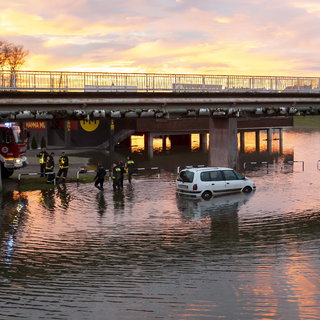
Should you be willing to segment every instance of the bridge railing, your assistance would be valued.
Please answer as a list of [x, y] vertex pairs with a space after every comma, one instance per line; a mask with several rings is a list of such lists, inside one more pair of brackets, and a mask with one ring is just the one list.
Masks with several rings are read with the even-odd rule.
[[263, 92], [268, 91], [309, 92], [320, 91], [320, 77], [292, 77], [270, 76], [252, 76], [230, 75], [203, 75], [181, 74], [151, 74], [107, 73], [78, 72], [34, 71], [18, 71], [14, 72], [4, 71], [0, 71], [0, 91], [52, 91], [109, 92], [163, 92], [167, 91], [174, 92], [209, 92], [232, 91], [238, 92], [245, 91], [250, 91]]

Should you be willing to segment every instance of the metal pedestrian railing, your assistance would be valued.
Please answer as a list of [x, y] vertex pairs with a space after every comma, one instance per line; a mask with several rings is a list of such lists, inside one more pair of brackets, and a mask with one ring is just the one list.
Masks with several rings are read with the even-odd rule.
[[[284, 167], [282, 166], [287, 165], [292, 165], [295, 163], [300, 163], [301, 165], [301, 171], [303, 171], [305, 170], [305, 166], [304, 161], [296, 160], [288, 160], [288, 161], [276, 163], [269, 163], [266, 161], [256, 162], [258, 161], [244, 162], [243, 165], [243, 169], [244, 171], [253, 170], [259, 167], [264, 167], [267, 169], [267, 173], [270, 167], [271, 166], [276, 164], [280, 165], [280, 171], [283, 171]], [[319, 167], [320, 166], [319, 161], [317, 165], [318, 170], [320, 170]]]
[[72, 91], [89, 92], [191, 92], [246, 92], [250, 91], [259, 92], [277, 91], [290, 92], [320, 92], [320, 77], [299, 77], [277, 76], [255, 76], [233, 75], [217, 75], [183, 74], [129, 73], [78, 72], [39, 71], [0, 71], [0, 91], [37, 91], [68, 92]]
[[[27, 173], [19, 173], [18, 176], [18, 181], [20, 184], [21, 180], [21, 177], [24, 176], [32, 176], [41, 175], [41, 173], [34, 172], [31, 172]], [[52, 180], [54, 185], [56, 185], [56, 177], [54, 172], [47, 172], [43, 174], [48, 175], [54, 175], [54, 178]]]
[[[139, 173], [153, 172], [156, 171], [158, 179], [159, 177], [160, 179], [160, 169], [159, 167], [143, 168], [138, 167], [140, 168], [135, 168], [135, 172], [133, 174], [135, 175]], [[89, 174], [98, 172], [95, 170], [88, 170], [84, 168], [83, 168], [79, 170], [78, 169], [76, 176], [77, 177], [77, 181], [79, 181], [80, 177], [80, 174]], [[107, 176], [110, 177], [111, 175], [110, 169], [109, 171], [107, 168], [106, 173], [107, 171]]]

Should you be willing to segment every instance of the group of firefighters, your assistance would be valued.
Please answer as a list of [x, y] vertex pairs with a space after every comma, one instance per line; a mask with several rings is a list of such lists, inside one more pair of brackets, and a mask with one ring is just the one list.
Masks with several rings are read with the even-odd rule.
[[[121, 162], [123, 161], [115, 162], [113, 163], [112, 168], [112, 176], [111, 176], [113, 183], [113, 190], [122, 190], [123, 188], [123, 183], [125, 174], [126, 172], [129, 184], [131, 184], [132, 178], [132, 174], [134, 173], [135, 169], [135, 164], [133, 160], [128, 155], [126, 163]], [[99, 190], [103, 190], [103, 186], [105, 178], [106, 172], [105, 168], [103, 167], [101, 163], [98, 163], [98, 166], [95, 178], [95, 182], [94, 184]]]
[[[47, 176], [47, 183], [53, 183], [54, 179], [55, 179], [54, 166], [54, 151], [49, 154], [46, 150], [46, 148], [42, 148], [42, 149], [37, 156], [39, 158], [40, 168], [40, 176], [42, 177]], [[63, 180], [61, 181], [65, 182], [67, 176], [69, 165], [69, 161], [68, 156], [66, 156], [65, 152], [62, 152], [60, 157], [59, 160], [59, 168], [56, 179], [58, 181]]]
[[[112, 168], [112, 172], [113, 190], [122, 190], [125, 173], [127, 174], [128, 181], [131, 185], [132, 175], [135, 170], [135, 162], [128, 155], [126, 163], [121, 161], [113, 163]], [[48, 153], [44, 147], [37, 156], [39, 158], [40, 168], [40, 173], [41, 177], [47, 176], [47, 183], [53, 183], [55, 178], [54, 167], [54, 152]], [[56, 182], [65, 182], [67, 176], [69, 165], [69, 160], [67, 155], [62, 151], [59, 161], [59, 169], [56, 178]], [[100, 190], [103, 190], [103, 186], [106, 174], [106, 171], [100, 162], [98, 165], [95, 178], [94, 179], [94, 186]]]

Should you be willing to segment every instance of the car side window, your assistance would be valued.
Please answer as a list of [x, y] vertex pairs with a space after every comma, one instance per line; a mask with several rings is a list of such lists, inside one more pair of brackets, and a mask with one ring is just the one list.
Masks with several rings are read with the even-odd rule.
[[237, 174], [232, 170], [224, 170], [223, 173], [225, 177], [226, 180], [239, 180], [239, 178]]
[[221, 171], [205, 171], [200, 174], [200, 177], [201, 181], [220, 181], [225, 179], [223, 177]]

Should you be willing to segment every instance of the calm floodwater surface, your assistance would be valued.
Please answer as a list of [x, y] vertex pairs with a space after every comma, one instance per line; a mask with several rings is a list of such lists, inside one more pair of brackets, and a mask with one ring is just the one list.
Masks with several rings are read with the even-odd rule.
[[0, 221], [0, 319], [202, 319], [319, 319], [320, 309], [320, 199], [319, 194], [320, 182], [317, 162], [320, 158], [320, 131], [285, 133], [284, 143], [292, 146], [295, 160], [305, 161], [305, 171], [300, 162], [281, 168], [280, 164], [246, 173], [256, 182], [257, 192], [248, 195], [238, 194], [216, 198], [209, 201], [194, 201], [175, 196], [174, 174], [162, 174], [160, 179], [147, 177], [134, 180], [132, 188], [126, 184], [123, 192], [113, 193], [107, 182], [105, 192], [99, 192], [90, 184], [68, 184], [51, 191], [16, 192], [11, 190], [2, 195]]

